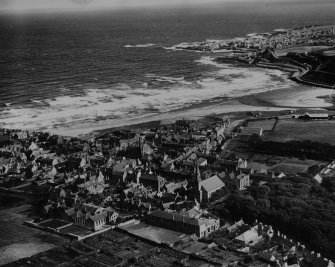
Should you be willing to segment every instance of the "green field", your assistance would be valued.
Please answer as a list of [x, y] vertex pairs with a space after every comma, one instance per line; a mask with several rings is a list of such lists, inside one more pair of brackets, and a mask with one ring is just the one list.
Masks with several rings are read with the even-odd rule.
[[271, 131], [273, 128], [276, 122], [276, 119], [263, 119], [265, 120], [261, 120], [249, 121], [248, 123], [248, 127], [257, 128], [262, 128], [264, 132], [265, 131]]
[[22, 224], [27, 220], [32, 220], [26, 213], [33, 208], [29, 205], [25, 205], [23, 206], [17, 207], [0, 211], [0, 265], [15, 261], [21, 258], [29, 257], [35, 254], [45, 251], [63, 244], [68, 241], [65, 238], [29, 227]]
[[52, 220], [45, 222], [40, 223], [39, 226], [52, 228], [55, 229], [61, 227], [62, 227], [69, 224], [69, 222], [62, 221], [57, 219], [52, 219]]
[[335, 120], [317, 121], [306, 121], [295, 119], [283, 119], [279, 120], [273, 132], [265, 133], [264, 137], [263, 137], [265, 141], [272, 141], [283, 142], [293, 140], [297, 140], [301, 141], [308, 140], [314, 142], [327, 143], [335, 145]]
[[307, 172], [308, 167], [315, 165], [320, 165], [325, 163], [326, 162], [312, 160], [308, 160], [290, 159], [285, 159], [285, 160], [276, 165], [271, 168], [272, 171], [276, 171], [280, 172], [289, 173], [295, 174], [299, 172]]

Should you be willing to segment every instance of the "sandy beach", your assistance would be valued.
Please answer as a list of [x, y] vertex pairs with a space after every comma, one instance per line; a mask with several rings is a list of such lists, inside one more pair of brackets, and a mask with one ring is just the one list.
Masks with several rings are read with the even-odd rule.
[[333, 90], [297, 83], [290, 79], [291, 72], [257, 67], [239, 63], [233, 64], [217, 63], [210, 57], [204, 56], [196, 62], [200, 65], [207, 65], [210, 70], [205, 78], [200, 78], [195, 85], [183, 78], [165, 77], [164, 80], [174, 81], [175, 85], [162, 89], [153, 89], [143, 88], [134, 90], [148, 94], [139, 96], [133, 90], [129, 91], [126, 87], [121, 90], [128, 97], [115, 101], [111, 96], [114, 90], [90, 90], [79, 96], [63, 96], [49, 101], [47, 105], [42, 107], [20, 108], [8, 108], [9, 117], [0, 117], [0, 127], [39, 130], [67, 136], [78, 136], [105, 129], [147, 123], [155, 121], [164, 124], [173, 122], [179, 119], [197, 119], [210, 114], [220, 114], [220, 115], [253, 111], [276, 111], [298, 109], [329, 109], [333, 107], [331, 97]]
[[317, 88], [307, 88], [301, 84], [301, 88], [295, 91], [289, 90], [276, 90], [268, 92], [251, 95], [234, 99], [224, 100], [214, 103], [204, 103], [187, 108], [170, 112], [141, 117], [143, 118], [125, 120], [119, 123], [109, 124], [105, 122], [101, 125], [94, 125], [91, 129], [87, 124], [73, 129], [62, 129], [61, 133], [71, 136], [79, 135], [108, 128], [113, 128], [134, 125], [135, 128], [140, 125], [139, 128], [148, 127], [155, 127], [160, 124], [168, 124], [180, 119], [198, 119], [210, 114], [216, 114], [220, 116], [227, 114], [231, 116], [235, 113], [241, 113], [250, 111], [271, 112], [300, 109], [307, 110], [325, 110], [334, 106], [321, 97], [330, 95], [333, 91], [329, 89]]

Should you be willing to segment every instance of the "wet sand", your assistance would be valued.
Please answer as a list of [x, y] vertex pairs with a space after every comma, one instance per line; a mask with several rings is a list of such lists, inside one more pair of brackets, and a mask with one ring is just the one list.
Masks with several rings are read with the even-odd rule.
[[[95, 128], [91, 130], [99, 133], [103, 129], [109, 128], [124, 127], [130, 129], [153, 128], [157, 127], [161, 124], [168, 124], [180, 119], [198, 119], [207, 115], [214, 114], [222, 116], [228, 114], [231, 116], [251, 111], [270, 112], [277, 112], [285, 110], [326, 110], [333, 109], [333, 104], [328, 101], [330, 95], [334, 93], [334, 90], [301, 85], [292, 89], [282, 89], [231, 99], [225, 99], [214, 103], [209, 102], [178, 110], [166, 113], [149, 116], [134, 120], [130, 120], [124, 123], [125, 124], [114, 125], [110, 127], [103, 127], [100, 129]], [[70, 135], [78, 133], [80, 134], [81, 129], [75, 129], [77, 130], [65, 131]]]
[[237, 99], [239, 102], [247, 105], [258, 106], [262, 106], [262, 105], [274, 107], [289, 108], [296, 109], [296, 108], [319, 109], [331, 109], [334, 105], [328, 101], [331, 95], [335, 93], [335, 91], [330, 89], [326, 89], [317, 87], [312, 87], [302, 85], [293, 89], [285, 89], [270, 91], [263, 93], [250, 96], [242, 97]]

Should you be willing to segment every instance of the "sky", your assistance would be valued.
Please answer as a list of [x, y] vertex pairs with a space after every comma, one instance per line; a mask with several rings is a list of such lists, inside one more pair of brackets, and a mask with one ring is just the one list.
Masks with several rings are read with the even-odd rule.
[[[70, 9], [84, 9], [105, 8], [103, 7], [112, 8], [127, 8], [132, 7], [155, 6], [167, 6], [172, 5], [183, 6], [187, 6], [199, 4], [208, 4], [218, 2], [218, 3], [243, 1], [248, 2], [256, 1], [267, 2], [277, 1], [280, 2], [289, 2], [293, 0], [0, 0], [0, 10], [24, 10], [47, 9], [61, 9], [65, 10]], [[309, 2], [323, 2], [327, 1], [331, 2], [335, 0], [298, 0], [296, 1]]]
[[[244, 1], [251, 2], [256, 0], [0, 0], [0, 10], [20, 10], [43, 9], [69, 9], [78, 8], [82, 9], [103, 8], [101, 7], [116, 8], [141, 7], [146, 6], [162, 6], [171, 5], [184, 6], [200, 4], [208, 4], [217, 2], [221, 3], [230, 1], [234, 2], [239, 1]], [[276, 0], [258, 0], [267, 2]]]
[[209, 3], [226, 1], [228, 0], [0, 0], [0, 10], [18, 10], [41, 9], [57, 9], [90, 8], [98, 8], [102, 7], [117, 8], [127, 7], [148, 6], [176, 5], [190, 5], [202, 3]]

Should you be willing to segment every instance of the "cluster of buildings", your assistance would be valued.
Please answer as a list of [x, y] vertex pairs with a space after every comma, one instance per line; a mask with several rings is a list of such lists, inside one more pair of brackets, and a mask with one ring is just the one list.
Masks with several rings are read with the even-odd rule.
[[[8, 194], [15, 194], [22, 197], [46, 200], [41, 215], [44, 219], [57, 218], [98, 231], [104, 224], [115, 224], [134, 217], [142, 217], [149, 213], [153, 219], [153, 212], [160, 211], [177, 213], [190, 210], [197, 206], [209, 203], [216, 192], [227, 186], [233, 186], [239, 190], [244, 190], [250, 183], [250, 172], [246, 168], [247, 162], [241, 159], [229, 160], [219, 154], [230, 139], [229, 118], [207, 117], [198, 121], [178, 121], [174, 124], [157, 129], [142, 132], [116, 131], [87, 139], [67, 138], [40, 132], [33, 132], [2, 129], [0, 144], [0, 159], [1, 165], [0, 180], [1, 192]], [[212, 221], [201, 220], [200, 227], [211, 225]], [[201, 236], [206, 234], [203, 230], [195, 232]], [[219, 226], [214, 221], [215, 229]]]
[[271, 47], [279, 50], [284, 49], [295, 47], [304, 46], [333, 46], [335, 43], [334, 34], [335, 36], [335, 25], [328, 25], [326, 26], [307, 26], [302, 28], [292, 29], [287, 30], [281, 29], [277, 30], [273, 33], [265, 44]]
[[331, 47], [335, 46], [335, 25], [327, 25], [325, 26], [309, 26], [293, 29], [279, 29], [275, 30], [271, 33], [257, 33], [249, 34], [245, 37], [241, 38], [236, 38], [228, 40], [209, 40], [201, 42], [187, 43], [183, 43], [174, 47], [177, 49], [196, 50], [213, 52], [217, 53], [221, 53], [223, 58], [228, 58], [238, 59], [244, 62], [253, 63], [257, 57], [259, 51], [262, 51], [267, 48], [271, 48], [277, 51], [301, 47], [310, 47], [314, 46]]
[[[326, 262], [323, 258], [315, 256], [299, 245], [273, 229], [260, 223], [250, 226], [241, 221], [231, 224], [225, 222], [224, 226], [215, 215], [207, 211], [208, 204], [225, 198], [227, 187], [231, 191], [245, 190], [251, 184], [260, 186], [270, 179], [279, 179], [286, 174], [273, 170], [268, 166], [227, 152], [227, 147], [234, 138], [241, 140], [255, 135], [263, 136], [262, 127], [248, 126], [248, 123], [231, 124], [229, 119], [209, 116], [196, 121], [190, 120], [181, 120], [169, 125], [145, 131], [114, 131], [93, 137], [81, 138], [67, 138], [40, 132], [17, 131], [4, 129], [0, 131], [0, 194], [11, 194], [45, 201], [37, 222], [61, 229], [69, 224], [98, 233], [105, 229], [106, 225], [117, 226], [134, 219], [144, 222], [148, 225], [186, 234], [187, 238], [177, 245], [170, 244], [183, 253], [188, 252], [211, 264], [224, 264], [217, 254], [232, 251], [236, 254], [233, 262], [240, 262], [246, 255], [250, 254], [261, 262], [281, 266], [297, 266], [309, 257], [313, 260]], [[334, 162], [319, 173], [320, 178], [332, 171]], [[188, 243], [189, 249], [180, 249]], [[190, 236], [195, 236], [192, 240], [186, 239]], [[328, 262], [325, 266], [335, 266]], [[199, 243], [199, 239], [208, 244]], [[199, 246], [204, 248], [196, 252]]]
[[[307, 247], [299, 242], [295, 242], [284, 234], [274, 230], [271, 225], [265, 225], [256, 220], [254, 224], [251, 225], [247, 224], [241, 219], [233, 224], [226, 224], [217, 231], [205, 238], [204, 241], [214, 243], [220, 247], [230, 251], [246, 253], [252, 256], [255, 266], [262, 266], [262, 264], [267, 264], [271, 266], [289, 266], [293, 267], [304, 266], [325, 266], [330, 267], [335, 265], [331, 260], [324, 258], [319, 254], [306, 248]], [[198, 254], [203, 255], [202, 251]]]

